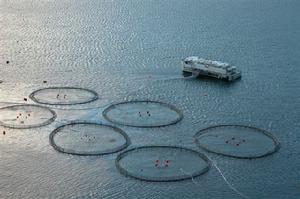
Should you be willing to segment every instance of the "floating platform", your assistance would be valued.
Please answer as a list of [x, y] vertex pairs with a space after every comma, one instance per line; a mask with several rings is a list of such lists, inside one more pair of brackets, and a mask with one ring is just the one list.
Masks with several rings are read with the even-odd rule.
[[182, 69], [184, 73], [189, 73], [195, 76], [202, 76], [211, 77], [228, 81], [232, 81], [241, 78], [241, 71], [237, 70], [236, 67], [224, 62], [209, 60], [205, 59], [196, 57], [197, 56], [192, 56], [186, 58], [182, 60]]

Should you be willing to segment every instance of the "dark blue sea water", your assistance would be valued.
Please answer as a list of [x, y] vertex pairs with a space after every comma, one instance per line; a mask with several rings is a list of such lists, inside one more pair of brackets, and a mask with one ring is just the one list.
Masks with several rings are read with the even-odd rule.
[[[181, 198], [248, 198], [293, 199], [300, 198], [300, 74], [300, 0], [148, 0], [141, 1], [127, 0], [0, 0], [0, 83], [0, 102], [1, 107], [17, 103], [35, 103], [23, 99], [36, 89], [52, 86], [75, 86], [88, 88], [98, 92], [100, 99], [89, 104], [54, 107], [58, 117], [53, 124], [40, 128], [21, 130], [0, 127], [1, 132], [5, 129], [6, 135], [0, 134], [0, 198]], [[192, 180], [167, 183], [156, 183], [144, 182], [125, 177], [118, 172], [114, 162], [117, 154], [99, 157], [84, 157], [68, 155], [57, 152], [49, 144], [48, 136], [55, 127], [72, 120], [84, 120], [109, 123], [103, 119], [101, 112], [109, 103], [132, 99], [145, 100], [156, 100], [172, 104], [183, 112], [185, 118], [180, 122], [169, 127], [144, 129], [129, 127], [121, 127], [131, 138], [131, 147], [147, 145], [179, 145], [205, 153], [215, 163], [207, 173]], [[231, 158], [205, 152], [197, 148], [192, 137], [198, 130], [215, 124], [238, 124], [251, 125], [270, 131], [281, 142], [281, 148], [277, 153], [263, 158], [248, 160]], [[211, 59], [222, 60], [236, 65], [242, 72], [242, 79], [232, 84], [208, 79], [184, 79], [181, 75], [180, 59], [193, 55]]]

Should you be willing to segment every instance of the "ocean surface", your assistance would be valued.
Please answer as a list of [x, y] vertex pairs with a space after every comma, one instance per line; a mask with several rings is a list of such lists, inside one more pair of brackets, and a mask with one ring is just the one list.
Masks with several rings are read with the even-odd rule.
[[[300, 25], [300, 0], [146, 0], [142, 1], [126, 0], [0, 0], [0, 83], [0, 107], [21, 103], [34, 104], [31, 100], [24, 101], [30, 93], [38, 89], [51, 86], [73, 86], [91, 89], [99, 94], [99, 100], [87, 104], [66, 106], [50, 106], [57, 114], [56, 121], [45, 127], [21, 130], [0, 127], [0, 199], [29, 198], [151, 198], [202, 199], [231, 198], [295, 199], [300, 198]], [[184, 117], [182, 121], [174, 125], [158, 128], [139, 128], [119, 126], [127, 133], [131, 140], [129, 148], [147, 145], [179, 145], [204, 153], [214, 162], [207, 173], [191, 180], [164, 183], [144, 182], [121, 175], [115, 167], [116, 154], [102, 156], [84, 157], [59, 153], [49, 145], [49, 135], [56, 127], [74, 120], [81, 120], [108, 123], [102, 116], [102, 111], [109, 104], [127, 100], [156, 100], [174, 105], [183, 112]], [[205, 152], [197, 147], [193, 140], [193, 135], [200, 129], [219, 124], [239, 124], [255, 126], [269, 131], [279, 140], [281, 147], [278, 152], [266, 157], [250, 160], [232, 158]], [[210, 59], [226, 61], [235, 65], [242, 71], [242, 80], [231, 83], [207, 79], [182, 78], [180, 60], [191, 55], [195, 55]]]

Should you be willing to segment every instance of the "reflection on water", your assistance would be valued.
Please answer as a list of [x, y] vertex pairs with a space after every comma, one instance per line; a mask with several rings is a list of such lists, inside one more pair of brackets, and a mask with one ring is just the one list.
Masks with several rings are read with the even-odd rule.
[[[299, 1], [295, 0], [238, 1], [230, 0], [223, 1], [209, 0], [174, 1], [170, 0], [160, 1], [105, 0], [75, 1], [0, 0], [0, 95], [1, 107], [17, 103], [34, 103], [30, 100], [24, 101], [33, 90], [53, 86], [71, 86], [88, 88], [99, 93], [99, 100], [86, 104], [63, 107], [53, 106], [57, 114], [57, 121], [47, 126], [36, 129], [16, 130], [0, 127], [0, 132], [5, 131], [5, 135], [0, 133], [0, 198], [166, 198], [239, 198], [243, 196], [251, 198], [299, 198], [299, 178], [298, 169], [299, 161], [300, 100], [299, 80], [300, 68], [300, 46]], [[114, 164], [116, 155], [101, 157], [76, 157], [56, 152], [49, 144], [49, 134], [55, 127], [73, 120], [109, 123], [102, 118], [102, 110], [111, 103], [133, 100], [155, 100], [174, 105], [184, 113], [184, 119], [175, 125], [161, 128], [140, 129], [129, 127], [121, 127], [131, 138], [132, 146], [153, 145], [180, 145], [200, 151], [191, 138], [199, 129], [213, 125], [233, 123], [256, 126], [271, 132], [281, 141], [282, 148], [276, 153], [267, 157], [249, 161], [207, 154], [217, 167], [212, 167], [204, 176], [182, 182], [166, 183], [146, 183], [127, 178], [119, 174]], [[226, 61], [235, 65], [244, 72], [242, 79], [232, 84], [209, 79], [181, 78], [180, 59], [191, 55], [196, 55], [210, 59]]]

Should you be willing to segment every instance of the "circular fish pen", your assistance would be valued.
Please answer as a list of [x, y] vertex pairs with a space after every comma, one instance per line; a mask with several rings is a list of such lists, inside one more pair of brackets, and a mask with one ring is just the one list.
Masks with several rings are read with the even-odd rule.
[[209, 167], [209, 161], [205, 156], [198, 152], [190, 149], [180, 147], [172, 146], [144, 146], [131, 149], [119, 154], [116, 160], [116, 166], [120, 173], [126, 176], [145, 181], [162, 182], [176, 181], [194, 178], [208, 171]]
[[98, 99], [98, 94], [95, 92], [91, 90], [83, 88], [69, 87], [48, 87], [50, 88], [45, 88], [37, 90], [32, 93], [31, 93], [29, 97], [35, 102], [40, 104], [55, 105], [72, 105], [89, 103]]
[[52, 110], [48, 108], [40, 106], [34, 105], [27, 105], [23, 104], [25, 105], [16, 105], [0, 108], [0, 125], [5, 127], [22, 129], [39, 127], [44, 126], [53, 122], [56, 118], [56, 113]]
[[76, 155], [102, 155], [114, 153], [122, 150], [130, 145], [130, 140], [126, 133], [119, 128], [108, 125], [99, 124], [95, 123], [80, 122], [78, 123], [72, 123], [61, 126], [56, 129], [50, 134], [49, 139], [50, 143], [56, 150], [60, 152], [65, 153]]
[[183, 114], [175, 106], [168, 104], [160, 102], [154, 101], [129, 101], [127, 102], [123, 102], [111, 105], [103, 111], [103, 117], [109, 121], [113, 123], [127, 126], [138, 127], [145, 127], [143, 128], [152, 127], [159, 127], [166, 126], [177, 123], [183, 118]]
[[270, 133], [264, 130], [254, 127], [239, 125], [219, 125], [206, 128], [201, 130], [194, 136], [196, 143], [199, 147], [204, 149], [209, 152], [237, 158], [245, 158], [250, 159], [262, 157], [269, 155], [275, 152], [279, 149], [280, 145], [276, 138]]

